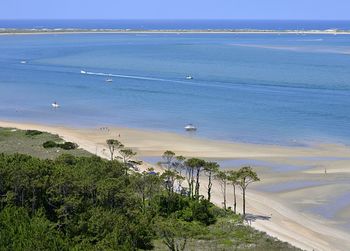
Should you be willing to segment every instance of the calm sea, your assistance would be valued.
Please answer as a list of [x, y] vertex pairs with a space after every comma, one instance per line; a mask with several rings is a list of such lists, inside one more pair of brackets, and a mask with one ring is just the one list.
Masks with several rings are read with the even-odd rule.
[[[318, 142], [337, 142], [350, 143], [350, 35], [310, 35], [202, 34], [70, 34], [63, 35], [0, 36], [0, 119], [5, 119], [83, 126], [115, 125], [185, 133], [183, 127], [188, 123], [194, 123], [199, 129], [196, 136], [246, 142], [293, 145]], [[80, 74], [81, 70], [96, 73], [112, 74], [113, 82], [106, 82], [107, 76]], [[55, 100], [62, 106], [54, 111], [51, 105]], [[192, 80], [186, 79], [188, 75], [194, 76]]]
[[0, 20], [0, 28], [25, 28], [30, 29], [34, 28], [38, 29], [43, 28], [71, 28], [94, 29], [175, 29], [249, 29], [272, 30], [318, 30], [335, 29], [350, 30], [350, 21], [348, 20], [321, 21], [305, 20], [285, 20], [281, 21], [271, 20]]

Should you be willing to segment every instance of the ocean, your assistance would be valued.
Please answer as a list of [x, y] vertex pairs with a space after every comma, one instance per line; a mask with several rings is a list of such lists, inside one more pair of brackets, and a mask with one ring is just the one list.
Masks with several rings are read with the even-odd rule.
[[[0, 36], [0, 119], [86, 127], [105, 126], [120, 126], [167, 131], [185, 134], [184, 127], [189, 122], [199, 127], [194, 136], [222, 140], [265, 144], [300, 145], [328, 142], [350, 144], [350, 35], [242, 34], [71, 34], [49, 35], [34, 35]], [[350, 26], [345, 22], [320, 23], [319, 28], [340, 28], [339, 23]], [[71, 27], [75, 23], [57, 25], [49, 22], [47, 26], [42, 23], [41, 27]], [[105, 25], [91, 24], [84, 27], [115, 28], [114, 24]], [[12, 21], [7, 27], [23, 28], [26, 24]], [[53, 110], [51, 104], [55, 101], [62, 106]], [[4, 27], [7, 21], [0, 21], [0, 27]], [[82, 69], [94, 74], [81, 74]], [[112, 78], [114, 82], [105, 82], [106, 78]], [[28, 27], [40, 26], [29, 22]], [[264, 25], [265, 29], [270, 29], [272, 25]], [[311, 23], [302, 27], [308, 27], [316, 24]], [[283, 28], [292, 24], [278, 25]], [[190, 75], [194, 79], [186, 79]], [[165, 24], [157, 25], [162, 28]]]
[[172, 30], [185, 29], [247, 29], [270, 30], [324, 30], [331, 29], [350, 30], [350, 20], [329, 20], [325, 21], [319, 20], [241, 20], [161, 20], [37, 20], [33, 20], [0, 20], [0, 28], [36, 29], [41, 29], [45, 28], [50, 29], [60, 28], [93, 29], [141, 29], [148, 30], [153, 29], [157, 30], [166, 29]]

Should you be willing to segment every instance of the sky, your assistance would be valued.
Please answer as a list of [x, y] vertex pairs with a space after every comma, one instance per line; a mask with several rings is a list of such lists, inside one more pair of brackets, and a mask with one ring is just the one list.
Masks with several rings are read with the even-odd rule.
[[350, 20], [350, 0], [0, 0], [0, 19], [270, 19], [274, 19], [283, 20], [287, 19], [306, 20]]

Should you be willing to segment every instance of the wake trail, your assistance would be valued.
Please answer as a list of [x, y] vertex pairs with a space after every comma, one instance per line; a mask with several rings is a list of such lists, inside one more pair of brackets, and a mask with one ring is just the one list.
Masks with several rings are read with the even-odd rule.
[[131, 79], [140, 80], [153, 81], [162, 82], [177, 83], [181, 84], [198, 85], [202, 85], [198, 83], [189, 83], [189, 81], [184, 81], [168, 79], [159, 78], [151, 77], [140, 76], [130, 75], [114, 74], [106, 73], [102, 73], [85, 71], [81, 71], [81, 74], [91, 75], [100, 76], [113, 77]]

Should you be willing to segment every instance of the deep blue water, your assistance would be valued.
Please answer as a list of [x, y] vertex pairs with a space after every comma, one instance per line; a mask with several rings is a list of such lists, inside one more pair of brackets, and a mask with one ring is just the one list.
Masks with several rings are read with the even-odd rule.
[[0, 20], [0, 28], [65, 28], [101, 29], [248, 29], [271, 30], [310, 30], [314, 29], [318, 30], [335, 29], [350, 30], [350, 20], [344, 21], [339, 20], [335, 21], [305, 20], [233, 20]]
[[[0, 119], [8, 119], [83, 126], [117, 125], [141, 128], [157, 129], [182, 133], [184, 124], [192, 123], [198, 126], [197, 136], [247, 142], [294, 145], [324, 141], [350, 143], [350, 35], [302, 35], [205, 34], [70, 34], [57, 35], [0, 36]], [[105, 82], [106, 77], [80, 74], [81, 70], [119, 75], [110, 84]], [[50, 105], [55, 99], [62, 107], [54, 111]], [[186, 80], [186, 75], [192, 75], [194, 80]], [[25, 59], [28, 64], [20, 64]]]

